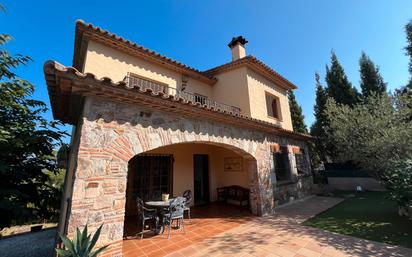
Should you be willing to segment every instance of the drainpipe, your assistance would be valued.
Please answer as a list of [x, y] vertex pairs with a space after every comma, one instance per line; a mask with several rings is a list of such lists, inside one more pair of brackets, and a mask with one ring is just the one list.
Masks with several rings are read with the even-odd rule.
[[[70, 148], [69, 146], [70, 151], [67, 159], [66, 170], [64, 185], [63, 194], [61, 202], [58, 227], [58, 232], [62, 234], [67, 235], [68, 220], [71, 207], [71, 197], [73, 189], [74, 175], [75, 166], [76, 160], [75, 162], [77, 150], [75, 144], [78, 145], [75, 141], [76, 137], [78, 137], [79, 133], [76, 126], [73, 126], [71, 135]], [[55, 243], [55, 247], [61, 248], [62, 246], [60, 237], [56, 234]], [[56, 256], [56, 253], [53, 254]]]

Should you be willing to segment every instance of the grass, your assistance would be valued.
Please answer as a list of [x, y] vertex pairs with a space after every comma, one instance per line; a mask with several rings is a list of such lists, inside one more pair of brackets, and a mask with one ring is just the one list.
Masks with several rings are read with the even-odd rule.
[[304, 225], [310, 226], [337, 233], [375, 241], [412, 248], [412, 221], [398, 215], [398, 208], [396, 203], [388, 199], [386, 192], [364, 192], [362, 193], [357, 193], [330, 209], [304, 222]]

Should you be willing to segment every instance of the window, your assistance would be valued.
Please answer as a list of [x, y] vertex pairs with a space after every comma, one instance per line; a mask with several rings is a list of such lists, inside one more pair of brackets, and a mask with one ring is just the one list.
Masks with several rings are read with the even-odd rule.
[[266, 97], [267, 111], [268, 116], [273, 118], [280, 119], [281, 119], [281, 114], [279, 98], [275, 96], [268, 93], [266, 93]]
[[129, 192], [127, 193], [131, 193], [134, 199], [137, 196], [144, 200], [160, 199], [162, 193], [167, 193], [172, 194], [172, 177], [173, 157], [170, 155], [136, 155], [129, 163], [129, 173], [133, 173], [131, 177]]
[[308, 172], [309, 164], [306, 158], [306, 155], [304, 149], [300, 149], [300, 151], [296, 153], [295, 154], [296, 165], [298, 174], [307, 174]]
[[201, 105], [205, 105], [206, 103], [207, 97], [199, 94], [194, 94], [194, 98], [196, 103], [200, 103]]
[[290, 171], [289, 166], [290, 168], [288, 153], [287, 147], [285, 146], [281, 146], [279, 151], [273, 153], [274, 166], [275, 170], [276, 178], [277, 181], [286, 181], [291, 179], [290, 175]]
[[278, 118], [278, 110], [277, 103], [277, 99], [273, 99], [272, 102], [272, 112], [274, 117]]

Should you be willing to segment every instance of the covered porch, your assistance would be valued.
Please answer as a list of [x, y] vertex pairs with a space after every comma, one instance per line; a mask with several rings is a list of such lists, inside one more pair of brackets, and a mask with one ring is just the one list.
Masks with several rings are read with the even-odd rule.
[[[123, 257], [140, 256], [166, 256], [170, 254], [177, 254], [177, 252], [185, 251], [184, 249], [190, 246], [229, 230], [235, 228], [252, 220], [256, 217], [247, 208], [228, 204], [221, 202], [214, 202], [203, 206], [193, 207], [192, 212], [192, 222], [190, 223], [185, 218], [185, 232], [181, 229], [173, 229], [171, 239], [167, 240], [167, 233], [158, 235], [155, 235], [152, 231], [148, 231], [144, 234], [144, 238], [140, 240], [140, 236], [133, 235], [135, 231], [137, 220], [127, 220], [125, 227], [125, 234], [130, 234], [124, 238], [122, 245], [122, 251]], [[187, 256], [194, 254], [187, 252]]]
[[[123, 256], [163, 256], [238, 226], [252, 219], [253, 215], [250, 206], [250, 198], [245, 202], [239, 202], [219, 199], [218, 189], [236, 185], [247, 191], [252, 187], [252, 178], [256, 163], [253, 157], [240, 149], [229, 145], [204, 142], [193, 142], [191, 143], [182, 143], [164, 146], [150, 151], [144, 152], [131, 158], [128, 167], [124, 229], [122, 248]], [[136, 202], [136, 196], [145, 202], [161, 199], [161, 194], [168, 193], [171, 199], [182, 195], [185, 190], [190, 190], [193, 194], [191, 204], [191, 223], [186, 212], [184, 222], [185, 231], [181, 229], [172, 229], [169, 241], [167, 227], [164, 233], [157, 235], [152, 231], [146, 229], [142, 240], [138, 234], [141, 230]]]

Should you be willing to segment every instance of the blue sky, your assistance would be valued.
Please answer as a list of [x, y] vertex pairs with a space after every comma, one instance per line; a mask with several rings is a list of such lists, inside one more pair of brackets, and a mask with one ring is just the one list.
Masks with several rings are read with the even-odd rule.
[[[75, 20], [80, 19], [94, 24], [144, 46], [196, 68], [204, 70], [230, 61], [230, 51], [227, 44], [233, 36], [242, 35], [248, 40], [247, 53], [256, 56], [299, 87], [295, 92], [298, 100], [303, 109], [306, 123], [310, 125], [313, 121], [313, 106], [315, 99], [315, 87], [314, 72], [319, 71], [323, 80], [325, 72], [325, 66], [329, 61], [331, 49], [335, 51], [349, 78], [357, 88], [359, 84], [358, 61], [361, 51], [365, 51], [379, 67], [391, 90], [405, 84], [409, 77], [407, 69], [408, 60], [403, 49], [406, 44], [404, 26], [412, 17], [412, 1], [358, 0], [343, 0], [247, 1], [188, 1], [184, 0], [168, 1], [12, 1], [2, 1], [8, 12], [0, 14], [0, 33], [12, 34], [14, 40], [6, 46], [13, 53], [21, 53], [32, 57], [35, 61], [26, 67], [18, 69], [18, 74], [36, 85], [35, 97], [49, 104], [42, 68], [44, 62], [50, 58], [68, 66], [72, 64]], [[46, 117], [52, 119], [51, 111]]]

